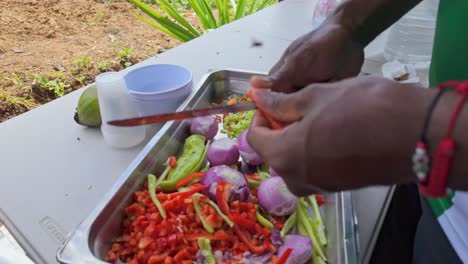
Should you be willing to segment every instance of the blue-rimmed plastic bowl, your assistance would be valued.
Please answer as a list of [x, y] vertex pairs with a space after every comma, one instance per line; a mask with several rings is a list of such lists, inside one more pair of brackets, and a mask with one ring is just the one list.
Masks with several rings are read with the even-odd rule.
[[135, 105], [140, 115], [151, 115], [175, 111], [191, 92], [192, 88], [192, 73], [187, 69], [179, 65], [165, 64], [153, 64], [135, 69], [126, 74], [125, 79], [129, 97]]

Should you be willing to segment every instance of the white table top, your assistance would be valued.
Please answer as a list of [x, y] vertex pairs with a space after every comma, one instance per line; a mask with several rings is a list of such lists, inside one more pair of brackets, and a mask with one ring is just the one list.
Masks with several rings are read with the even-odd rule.
[[[70, 231], [86, 217], [105, 193], [141, 150], [145, 142], [138, 146], [127, 150], [117, 150], [105, 145], [99, 129], [89, 129], [77, 125], [73, 119], [75, 108], [82, 89], [0, 124], [0, 219], [9, 229], [31, 258], [37, 263], [56, 263], [55, 255], [60, 243]], [[192, 70], [195, 84], [211, 69], [232, 68], [265, 72], [274, 64], [291, 41], [312, 29], [312, 16], [315, 0], [288, 0], [263, 11], [230, 24], [137, 65], [133, 67], [151, 63], [172, 63], [182, 65]], [[387, 187], [376, 192], [374, 187], [366, 191], [357, 192], [355, 201], [367, 199], [370, 192], [375, 197], [374, 210], [365, 209], [365, 214], [358, 211], [358, 218], [368, 225], [361, 233], [361, 249], [367, 248], [376, 221], [382, 212], [382, 206], [388, 192]], [[263, 42], [263, 48], [250, 48], [253, 38]], [[382, 46], [377, 44], [373, 52]]]

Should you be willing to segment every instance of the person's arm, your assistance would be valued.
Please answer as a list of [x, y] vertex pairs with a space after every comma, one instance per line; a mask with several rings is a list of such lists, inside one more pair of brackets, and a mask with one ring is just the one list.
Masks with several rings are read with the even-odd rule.
[[348, 28], [352, 32], [353, 36], [363, 47], [367, 46], [372, 40], [420, 2], [422, 0], [348, 0], [339, 5], [325, 23], [338, 23]]
[[254, 77], [251, 82], [253, 87], [260, 88], [266, 88], [287, 93], [296, 91], [311, 83], [335, 81], [355, 76], [359, 73], [363, 63], [364, 57], [363, 49], [373, 39], [419, 2], [421, 0], [348, 0], [341, 4], [327, 19], [319, 28], [297, 39], [290, 45], [276, 64], [272, 67], [267, 78]]
[[[323, 84], [313, 84], [297, 92], [289, 94], [275, 93], [265, 89], [254, 89], [253, 95], [258, 108], [276, 120], [291, 124], [280, 130], [272, 130], [260, 113], [256, 113], [248, 134], [248, 141], [269, 165], [283, 177], [291, 190], [299, 195], [306, 195], [317, 190], [336, 191], [351, 189], [374, 185], [388, 185], [418, 181], [412, 170], [412, 157], [422, 129], [423, 122], [431, 102], [437, 93], [437, 89], [424, 89], [376, 77], [364, 77]], [[454, 135], [457, 147], [447, 187], [460, 190], [468, 190], [468, 110], [468, 106], [465, 106], [458, 120]], [[436, 108], [431, 122], [428, 137], [432, 157], [440, 141], [446, 132], [450, 118], [460, 97], [453, 92], [448, 92], [443, 97]]]

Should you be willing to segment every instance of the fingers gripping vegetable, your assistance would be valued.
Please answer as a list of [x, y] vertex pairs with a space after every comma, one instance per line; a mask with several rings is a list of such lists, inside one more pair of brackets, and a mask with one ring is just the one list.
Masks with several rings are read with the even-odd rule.
[[200, 135], [192, 135], [185, 140], [183, 154], [179, 158], [177, 162], [177, 166], [169, 173], [167, 180], [160, 182], [159, 186], [165, 190], [171, 191], [176, 189], [176, 185], [180, 180], [194, 172], [199, 171], [205, 159], [208, 144], [205, 146], [205, 137]]
[[309, 237], [301, 235], [287, 235], [284, 240], [284, 244], [280, 247], [278, 251], [278, 255], [280, 256], [289, 248], [293, 249], [288, 259], [284, 262], [287, 264], [302, 264], [307, 262], [311, 258], [312, 254], [312, 242]]
[[209, 187], [205, 190], [205, 194], [213, 200], [216, 200], [216, 193], [217, 183], [221, 181], [227, 182], [233, 185], [230, 192], [230, 200], [235, 199], [235, 200], [246, 201], [249, 197], [250, 194], [246, 179], [244, 175], [238, 171], [232, 168], [225, 165], [221, 165], [210, 168], [208, 171], [206, 171], [201, 180], [200, 183]]
[[276, 176], [264, 180], [261, 184], [258, 189], [258, 201], [261, 206], [270, 213], [277, 216], [283, 216], [288, 215], [294, 212], [298, 199], [296, 196], [289, 191], [285, 183], [281, 177]]
[[228, 138], [222, 138], [224, 139], [215, 140], [208, 148], [207, 156], [208, 160], [212, 166], [223, 165], [229, 165], [227, 166], [233, 165], [237, 163], [239, 159], [239, 153], [237, 145], [234, 141]]
[[240, 134], [238, 138], [238, 147], [240, 155], [245, 162], [251, 165], [259, 165], [263, 163], [263, 161], [261, 158], [249, 144], [246, 137], [248, 132], [248, 130], [246, 130]]
[[217, 122], [215, 117], [213, 116], [206, 116], [202, 117], [199, 117], [192, 119], [191, 126], [191, 132], [192, 134], [196, 134], [204, 136], [207, 140], [212, 140], [217, 133], [218, 131], [218, 122]]

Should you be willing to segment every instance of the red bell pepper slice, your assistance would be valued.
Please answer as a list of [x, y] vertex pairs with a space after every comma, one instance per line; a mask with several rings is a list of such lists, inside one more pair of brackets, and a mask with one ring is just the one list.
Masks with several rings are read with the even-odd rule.
[[266, 248], [262, 245], [256, 246], [258, 245], [253, 245], [248, 237], [238, 226], [234, 226], [233, 228], [235, 232], [242, 242], [243, 243], [248, 247], [249, 251], [254, 254], [261, 254], [265, 252]]
[[316, 200], [318, 205], [319, 206], [323, 205], [326, 201], [323, 195], [320, 195], [316, 194], [315, 197]]
[[287, 248], [280, 257], [276, 263], [277, 264], [284, 264], [287, 260], [291, 254], [293, 250], [292, 248]]
[[190, 190], [178, 192], [168, 194], [168, 199], [173, 199], [176, 197], [180, 197], [182, 200], [191, 196], [196, 193], [201, 191], [208, 187], [206, 186], [208, 185], [192, 185], [189, 189]]
[[256, 222], [242, 216], [238, 214], [232, 214], [231, 219], [234, 223], [246, 229], [251, 233], [255, 233], [256, 232], [255, 225], [256, 227]]
[[229, 208], [228, 201], [230, 194], [230, 184], [226, 183], [228, 182], [221, 181], [217, 183], [216, 194], [216, 201], [221, 210], [227, 217], [231, 219], [232, 217], [231, 213]]
[[176, 156], [170, 156], [169, 159], [169, 165], [171, 168], [175, 168], [177, 165], [177, 161], [175, 157]]
[[192, 180], [200, 178], [204, 175], [204, 172], [196, 172], [191, 174], [186, 177], [185, 177], [176, 183], [176, 188], [180, 188], [185, 186], [189, 184]]

